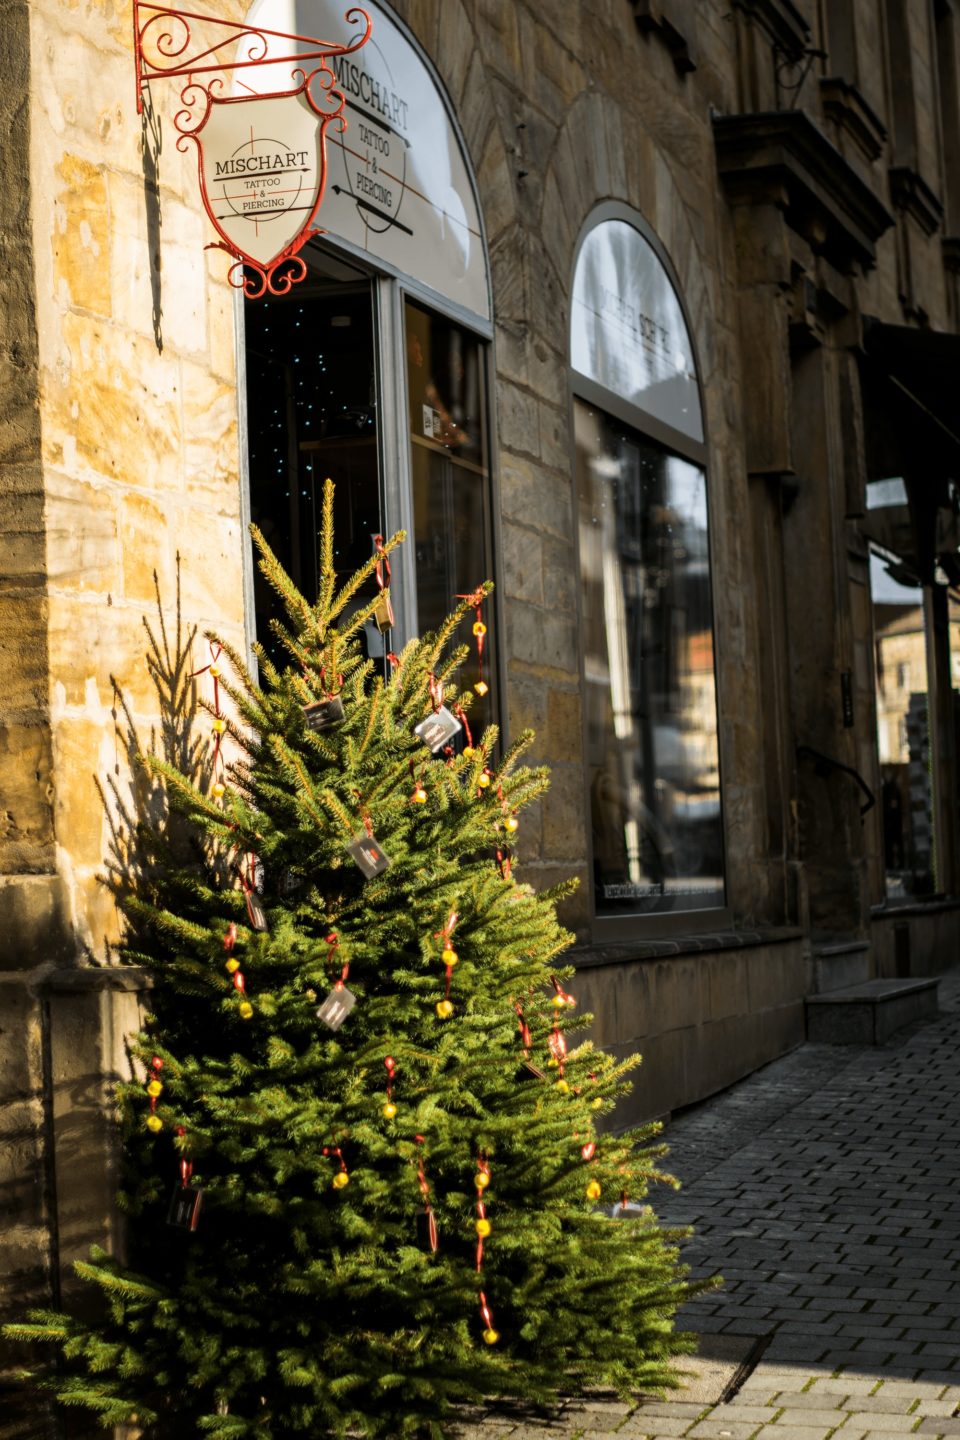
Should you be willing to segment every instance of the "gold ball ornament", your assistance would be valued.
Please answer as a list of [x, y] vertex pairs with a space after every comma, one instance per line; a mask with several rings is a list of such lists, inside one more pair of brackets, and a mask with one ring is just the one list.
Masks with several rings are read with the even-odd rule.
[[602, 1097], [597, 1097], [591, 1102], [593, 1110], [599, 1110], [603, 1105], [603, 1101]]
[[486, 1344], [490, 1346], [497, 1344], [500, 1338], [500, 1334], [494, 1328], [490, 1327], [483, 1331], [483, 1339]]
[[245, 1000], [239, 1005], [239, 1014], [244, 1020], [251, 1018], [254, 1012], [254, 1008], [250, 1002]]
[[333, 1187], [337, 1189], [342, 1189], [348, 1185], [349, 1181], [349, 1174], [345, 1171], [338, 1171], [334, 1176], [332, 1182]]
[[418, 785], [411, 794], [411, 802], [419, 805], [426, 804], [428, 797], [427, 792], [423, 787]]
[[385, 1118], [392, 1119], [397, 1115], [397, 1106], [392, 1102], [387, 1102], [383, 1107], [383, 1114]]
[[492, 1232], [492, 1226], [490, 1221], [484, 1218], [481, 1218], [476, 1221], [476, 1233], [481, 1238], [488, 1238]]
[[163, 1087], [162, 1083], [156, 1079], [152, 1079], [147, 1086], [147, 1094], [151, 1097], [157, 1098], [162, 1093]]
[[507, 831], [513, 833], [519, 828], [519, 821], [516, 816], [510, 815], [505, 822], [505, 827]]
[[216, 782], [212, 787], [212, 793], [215, 798], [221, 798], [225, 793], [226, 788], [224, 784], [220, 782]]
[[553, 1007], [558, 1010], [564, 1008], [566, 1003], [564, 999], [561, 995], [558, 994], [553, 997], [552, 1003]]
[[488, 692], [489, 686], [483, 681], [481, 680], [476, 682], [473, 688], [476, 693], [481, 696], [485, 696]]
[[163, 1123], [160, 1117], [155, 1114], [151, 1114], [147, 1117], [146, 1124], [148, 1129], [154, 1133], [158, 1133], [163, 1127]]
[[568, 1093], [570, 1088], [568, 1083], [565, 1079], [561, 1078], [556, 1081], [556, 1089], [562, 1093]]
[[469, 759], [473, 757], [476, 752], [474, 746], [467, 744], [463, 749], [462, 754], [464, 758]]
[[209, 673], [214, 678], [218, 678], [221, 674], [221, 667], [215, 663], [212, 663], [209, 667]]
[[232, 976], [240, 967], [240, 961], [233, 956], [225, 961], [225, 968]]
[[478, 785], [482, 788], [488, 788], [491, 782], [491, 776], [484, 772], [478, 778]]
[[449, 946], [445, 946], [440, 957], [445, 965], [451, 967], [455, 966], [458, 962], [459, 957], [456, 951]]
[[598, 1181], [592, 1179], [586, 1187], [586, 1197], [593, 1202], [599, 1199], [602, 1193], [602, 1187]]
[[224, 719], [220, 718], [216, 718], [213, 722], [212, 727], [214, 733], [223, 734], [226, 730], [226, 723]]
[[487, 626], [481, 621], [476, 621], [472, 627], [472, 632], [475, 637], [483, 637], [487, 632]]
[[477, 1173], [475, 1180], [475, 1185], [478, 1190], [483, 1191], [487, 1189], [490, 1183], [490, 1178], [488, 1174], [482, 1171]]
[[436, 1008], [436, 1013], [440, 1019], [448, 1019], [454, 1014], [454, 1006], [451, 1001], [444, 999], [437, 1003]]

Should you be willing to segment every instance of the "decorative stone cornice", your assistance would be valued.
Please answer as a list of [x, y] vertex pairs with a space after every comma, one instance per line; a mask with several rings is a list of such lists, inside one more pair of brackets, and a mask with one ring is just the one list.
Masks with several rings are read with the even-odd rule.
[[836, 123], [854, 142], [868, 161], [873, 161], [880, 157], [887, 138], [887, 130], [863, 97], [858, 88], [839, 76], [823, 78], [820, 82], [821, 101], [825, 115]]
[[941, 201], [916, 170], [908, 166], [890, 168], [889, 175], [891, 199], [895, 209], [912, 217], [927, 235], [932, 235], [940, 226], [943, 215], [943, 207]]
[[888, 209], [808, 116], [803, 111], [781, 111], [713, 117], [718, 172], [730, 197], [746, 203], [776, 203], [784, 212], [787, 223], [841, 270], [848, 269], [853, 260], [869, 267], [875, 263], [875, 243], [894, 221]]
[[762, 28], [772, 43], [785, 57], [797, 59], [805, 51], [810, 41], [810, 28], [799, 9], [789, 0], [734, 0], [734, 8], [740, 11]]
[[685, 74], [696, 69], [695, 42], [695, 22], [691, 0], [632, 0], [635, 20], [638, 28], [643, 34], [655, 34], [668, 51], [679, 74]]

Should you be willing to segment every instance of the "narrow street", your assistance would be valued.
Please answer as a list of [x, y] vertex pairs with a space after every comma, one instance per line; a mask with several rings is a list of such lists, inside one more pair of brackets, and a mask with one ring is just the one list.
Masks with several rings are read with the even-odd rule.
[[539, 1421], [490, 1410], [463, 1434], [546, 1440], [552, 1435], [593, 1440], [690, 1436], [690, 1440], [829, 1440], [904, 1440], [908, 1436], [960, 1436], [960, 1081], [960, 971], [941, 980], [939, 1018], [900, 1033], [880, 1047], [806, 1046], [673, 1122], [665, 1134], [672, 1150], [668, 1167], [683, 1181], [682, 1191], [652, 1197], [664, 1222], [690, 1223], [696, 1232], [683, 1251], [694, 1275], [722, 1273], [725, 1287], [694, 1302], [680, 1318], [702, 1338], [686, 1387], [665, 1401], [577, 1403]]

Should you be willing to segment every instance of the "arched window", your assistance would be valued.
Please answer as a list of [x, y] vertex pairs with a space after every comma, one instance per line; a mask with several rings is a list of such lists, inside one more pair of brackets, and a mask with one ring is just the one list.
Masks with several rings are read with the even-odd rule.
[[578, 247], [571, 312], [571, 357], [582, 596], [583, 685], [595, 912], [600, 921], [697, 911], [690, 928], [715, 921], [724, 901], [723, 846], [704, 430], [695, 354], [677, 291], [661, 249], [638, 217], [620, 206], [605, 206], [595, 214]]
[[[338, 567], [347, 572], [370, 556], [374, 537], [404, 527], [410, 540], [394, 558], [392, 591], [397, 624], [389, 636], [367, 623], [367, 650], [374, 658], [440, 623], [461, 595], [493, 574], [488, 342], [492, 334], [487, 254], [472, 175], [456, 122], [432, 68], [401, 24], [382, 6], [362, 0], [373, 21], [372, 38], [362, 50], [331, 62], [346, 103], [347, 130], [328, 134], [329, 181], [318, 219], [324, 233], [304, 247], [309, 276], [282, 299], [254, 300], [244, 305], [250, 512], [308, 597], [317, 594], [319, 498], [325, 476], [336, 480]], [[252, 26], [329, 40], [350, 34], [343, 0], [258, 0], [247, 17]], [[235, 84], [266, 92], [290, 86], [290, 63], [240, 69]], [[256, 574], [252, 582], [258, 639], [267, 644], [275, 599]], [[470, 712], [480, 728], [496, 713], [496, 654], [487, 649], [484, 678], [492, 689]], [[462, 638], [470, 643], [470, 615]]]

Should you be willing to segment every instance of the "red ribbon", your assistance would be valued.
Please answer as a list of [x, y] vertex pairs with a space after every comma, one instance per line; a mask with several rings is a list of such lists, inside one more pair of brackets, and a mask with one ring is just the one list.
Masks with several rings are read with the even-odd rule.
[[[332, 930], [325, 936], [325, 943], [329, 946], [328, 963], [333, 962], [340, 943], [339, 936]], [[343, 963], [340, 978], [335, 982], [334, 989], [342, 990], [348, 977], [350, 968], [349, 959]]]
[[392, 1057], [388, 1056], [384, 1061], [387, 1072], [387, 1102], [392, 1101], [393, 1084], [396, 1071], [396, 1064]]
[[515, 1002], [515, 1009], [518, 1016], [519, 1026], [519, 1031], [525, 1055], [528, 1055], [532, 1042], [531, 1032], [524, 1016], [523, 1008], [519, 1002]]
[[466, 600], [475, 609], [475, 619], [473, 633], [477, 643], [478, 675], [478, 683], [483, 683], [483, 674], [482, 661], [486, 629], [482, 617], [482, 607], [485, 597], [481, 588], [469, 594], [459, 595], [455, 598]]
[[[441, 941], [444, 949], [450, 947], [451, 937], [459, 918], [458, 912], [451, 912], [442, 930], [436, 933], [434, 938]], [[449, 1000], [452, 971], [453, 965], [448, 963], [445, 968], [446, 977], [445, 998]]]
[[338, 672], [334, 678], [335, 689], [327, 689], [326, 684], [326, 667], [320, 667], [319, 676], [322, 692], [324, 699], [330, 699], [339, 693], [343, 686], [344, 680], [343, 674]]
[[428, 677], [430, 698], [435, 713], [439, 710], [443, 703], [444, 689], [443, 683], [437, 681], [432, 671], [428, 673]]
[[[190, 675], [192, 679], [210, 671], [213, 679], [215, 720], [220, 723], [223, 719], [220, 708], [219, 685], [219, 676], [220, 672], [218, 663], [223, 647], [210, 641], [211, 661], [205, 666]], [[221, 752], [222, 730], [215, 728], [214, 733], [213, 766], [214, 774], [222, 776], [224, 772], [224, 767]]]
[[237, 940], [237, 928], [235, 923], [231, 922], [228, 926], [224, 936], [223, 944], [225, 952], [229, 953], [233, 950]]
[[[163, 1067], [163, 1060], [155, 1055], [151, 1062], [152, 1075], [148, 1077], [148, 1085], [154, 1081], [159, 1082], [160, 1072]], [[158, 1095], [149, 1095], [150, 1109], [150, 1115], [155, 1114], [157, 1107]]]
[[512, 863], [510, 852], [506, 847], [498, 846], [496, 850], [496, 858], [499, 871], [503, 880], [509, 880], [511, 877]]
[[454, 713], [460, 721], [465, 733], [467, 746], [473, 749], [473, 739], [466, 713], [459, 701], [454, 707]]
[[[184, 1155], [182, 1155], [179, 1162], [179, 1169], [181, 1181], [181, 1188], [187, 1189], [193, 1172], [193, 1163]], [[177, 1126], [175, 1132], [175, 1134], [182, 1139], [186, 1137], [186, 1129], [182, 1126]]]
[[416, 1135], [415, 1139], [419, 1148], [417, 1159], [417, 1166], [418, 1180], [428, 1220], [429, 1241], [431, 1252], [436, 1252], [438, 1245], [437, 1227], [430, 1201], [430, 1190], [425, 1171], [425, 1157], [423, 1151], [425, 1140], [424, 1135]]
[[562, 1000], [565, 1006], [572, 1009], [576, 1006], [576, 998], [562, 988], [556, 976], [551, 975], [551, 981], [558, 997]]
[[[476, 1188], [477, 1198], [476, 1208], [478, 1220], [486, 1220], [484, 1197], [486, 1187], [481, 1188], [478, 1184]], [[478, 1233], [477, 1239], [476, 1268], [478, 1275], [481, 1271], [483, 1255], [483, 1235]], [[490, 1172], [490, 1167], [482, 1153], [478, 1157], [477, 1164], [479, 1172], [486, 1175], [489, 1180]]]

